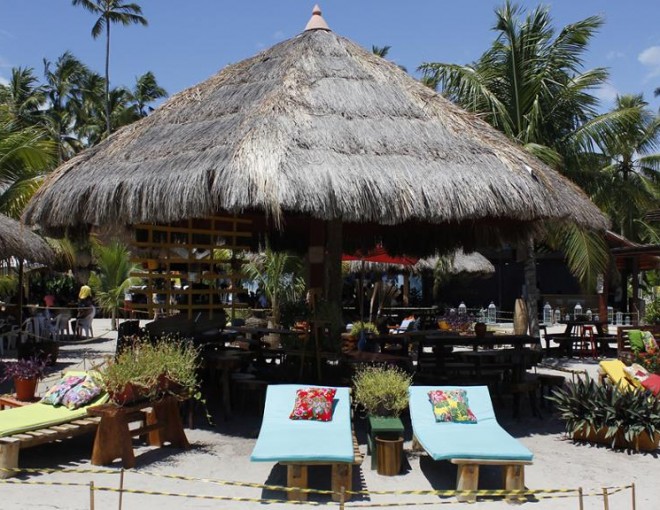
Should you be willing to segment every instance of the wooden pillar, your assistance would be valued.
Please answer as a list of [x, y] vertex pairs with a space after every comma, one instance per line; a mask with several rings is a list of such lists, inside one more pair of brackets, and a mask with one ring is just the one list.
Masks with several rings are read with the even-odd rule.
[[22, 327], [23, 319], [23, 304], [24, 298], [23, 279], [24, 275], [23, 266], [23, 261], [24, 260], [20, 259], [18, 269], [18, 321], [19, 327]]
[[640, 309], [639, 304], [639, 259], [637, 256], [633, 256], [632, 261], [632, 289], [631, 308], [630, 312], [634, 314], [631, 319], [631, 324], [636, 325], [639, 323], [639, 313]]
[[404, 272], [403, 277], [403, 289], [402, 304], [404, 307], [408, 307], [409, 305], [410, 278], [410, 272]]
[[325, 229], [322, 221], [318, 220], [310, 220], [310, 229], [308, 253], [309, 274], [308, 281], [308, 285], [310, 293], [310, 306], [314, 309], [316, 301], [322, 295], [324, 283], [325, 242]]
[[537, 279], [536, 260], [534, 244], [534, 239], [531, 235], [526, 246], [526, 255], [524, 265], [524, 269], [526, 292], [526, 299], [527, 311], [529, 330], [529, 334], [535, 338], [539, 338], [538, 308], [538, 296]]

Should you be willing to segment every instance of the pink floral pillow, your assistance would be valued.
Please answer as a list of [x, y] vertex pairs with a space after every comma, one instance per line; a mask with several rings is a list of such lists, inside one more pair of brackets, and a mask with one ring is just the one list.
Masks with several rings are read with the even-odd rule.
[[306, 388], [297, 390], [296, 395], [296, 399], [292, 413], [290, 415], [290, 419], [295, 420], [331, 421], [332, 417], [333, 407], [333, 402], [336, 392], [336, 388]]
[[56, 406], [61, 404], [66, 393], [84, 380], [84, 376], [80, 376], [68, 375], [70, 376], [65, 376], [47, 391], [41, 401], [42, 403]]
[[477, 419], [473, 412], [470, 410], [466, 391], [462, 389], [456, 390], [433, 390], [428, 393], [431, 402], [433, 406], [433, 410], [436, 421], [443, 422], [477, 423]]

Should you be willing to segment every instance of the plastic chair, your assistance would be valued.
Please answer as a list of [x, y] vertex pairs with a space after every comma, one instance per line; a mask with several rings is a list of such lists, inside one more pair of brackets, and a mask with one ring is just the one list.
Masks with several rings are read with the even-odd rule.
[[90, 338], [94, 336], [93, 333], [93, 329], [92, 325], [96, 310], [94, 306], [91, 306], [91, 310], [88, 314], [83, 317], [77, 319], [76, 326], [76, 335], [79, 337], [84, 333], [89, 335]]
[[0, 334], [0, 355], [4, 355], [4, 347], [5, 339], [7, 339], [7, 350], [11, 350], [16, 349], [16, 340], [21, 329], [16, 325], [12, 325], [10, 329]]
[[55, 320], [54, 329], [54, 336], [56, 341], [60, 341], [64, 335], [70, 336], [69, 322], [71, 318], [71, 313], [61, 313], [56, 316]]
[[34, 341], [40, 341], [40, 326], [39, 322], [33, 318], [27, 318], [23, 323], [21, 327], [19, 334], [21, 343], [25, 343], [31, 339]]

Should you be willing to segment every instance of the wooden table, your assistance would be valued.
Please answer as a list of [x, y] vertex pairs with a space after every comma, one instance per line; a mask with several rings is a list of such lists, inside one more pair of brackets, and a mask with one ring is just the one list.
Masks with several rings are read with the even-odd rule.
[[[87, 413], [92, 416], [97, 416], [101, 418], [96, 432], [91, 461], [93, 465], [107, 465], [120, 458], [124, 468], [131, 468], [135, 466], [135, 458], [132, 445], [132, 437], [139, 436], [148, 436], [148, 443], [152, 446], [161, 446], [168, 441], [172, 446], [180, 448], [189, 448], [189, 444], [184, 431], [179, 412], [178, 400], [172, 396], [167, 396], [155, 401], [148, 401], [127, 406], [118, 406], [114, 404], [106, 404], [89, 408]], [[140, 421], [144, 424], [137, 429], [129, 430], [129, 423]]]
[[35, 397], [28, 401], [23, 401], [16, 399], [15, 394], [0, 395], [0, 410], [4, 410], [6, 408], [11, 408], [20, 407], [38, 402], [40, 399], [39, 397]]
[[231, 377], [232, 372], [239, 368], [247, 356], [251, 356], [249, 352], [245, 351], [221, 350], [215, 351], [208, 351], [204, 353], [203, 359], [203, 363], [206, 368], [217, 373], [221, 389], [221, 399], [224, 412], [227, 419], [232, 416], [231, 403], [231, 393], [230, 389]]

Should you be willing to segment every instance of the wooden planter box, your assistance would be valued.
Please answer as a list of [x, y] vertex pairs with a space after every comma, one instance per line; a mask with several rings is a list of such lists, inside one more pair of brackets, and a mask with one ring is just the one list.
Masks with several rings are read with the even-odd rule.
[[636, 451], [655, 451], [658, 447], [660, 443], [660, 432], [655, 432], [655, 436], [652, 440], [646, 431], [637, 436], [632, 442], [625, 440], [623, 432], [617, 432], [614, 438], [606, 438], [606, 429], [603, 428], [595, 430], [590, 428], [585, 434], [584, 428], [574, 432], [572, 436], [574, 440], [585, 441], [592, 443], [604, 444], [616, 448], [630, 448]]

